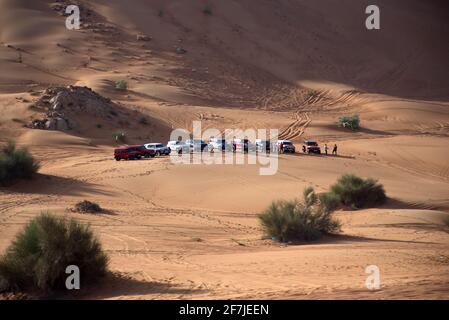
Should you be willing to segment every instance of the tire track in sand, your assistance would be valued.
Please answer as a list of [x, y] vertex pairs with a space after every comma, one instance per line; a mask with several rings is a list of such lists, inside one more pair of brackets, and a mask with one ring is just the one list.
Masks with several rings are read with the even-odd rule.
[[283, 129], [279, 135], [279, 139], [284, 140], [292, 140], [300, 137], [304, 134], [305, 130], [312, 120], [311, 119], [308, 112], [301, 113], [299, 110], [295, 113], [295, 120], [288, 126], [284, 130]]

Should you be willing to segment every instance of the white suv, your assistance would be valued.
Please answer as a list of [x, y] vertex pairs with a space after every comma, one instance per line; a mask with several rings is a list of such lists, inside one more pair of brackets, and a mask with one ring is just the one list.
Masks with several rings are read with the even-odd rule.
[[189, 152], [190, 150], [190, 145], [189, 145], [182, 141], [170, 141], [167, 143], [167, 147], [172, 151], [178, 153], [185, 152]]
[[231, 146], [230, 145], [226, 143], [226, 140], [222, 138], [211, 138], [209, 141], [208, 147], [210, 151], [226, 151], [231, 150]]
[[186, 142], [185, 142], [189, 147], [190, 152], [200, 152], [207, 151], [208, 146], [203, 140], [191, 139], [190, 140], [186, 140]]

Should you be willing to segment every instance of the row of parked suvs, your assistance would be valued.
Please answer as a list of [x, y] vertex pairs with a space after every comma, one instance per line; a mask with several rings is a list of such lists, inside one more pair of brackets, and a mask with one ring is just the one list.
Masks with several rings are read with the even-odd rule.
[[[114, 157], [117, 161], [124, 160], [135, 160], [143, 158], [152, 158], [158, 156], [169, 155], [172, 151], [178, 154], [196, 152], [221, 152], [225, 151], [242, 152], [246, 153], [251, 152], [261, 152], [296, 153], [295, 145], [289, 140], [279, 140], [272, 142], [268, 140], [256, 139], [254, 143], [250, 142], [249, 139], [234, 139], [229, 144], [225, 139], [219, 138], [211, 138], [207, 144], [202, 140], [170, 141], [165, 145], [161, 143], [149, 143], [141, 145], [133, 145], [120, 147], [114, 150]], [[308, 153], [321, 153], [320, 148], [316, 142], [311, 140], [306, 140], [303, 144], [302, 151]]]

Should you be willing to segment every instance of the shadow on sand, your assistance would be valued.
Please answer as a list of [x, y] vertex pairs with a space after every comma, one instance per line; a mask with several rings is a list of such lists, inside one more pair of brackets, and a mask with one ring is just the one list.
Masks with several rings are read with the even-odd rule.
[[100, 195], [113, 195], [113, 193], [107, 191], [101, 190], [101, 186], [96, 184], [81, 181], [76, 179], [44, 174], [36, 174], [35, 178], [28, 180], [21, 180], [8, 187], [1, 187], [0, 191], [7, 193], [43, 194], [50, 195], [68, 195], [75, 196], [83, 194]]
[[[315, 243], [318, 244], [328, 244], [332, 243], [333, 244], [352, 243], [356, 242], [363, 243], [375, 242], [390, 243], [398, 243], [421, 244], [437, 244], [439, 243], [424, 241], [403, 240], [389, 239], [382, 239], [366, 237], [361, 236], [343, 235], [327, 235]], [[395, 227], [395, 225], [389, 225], [385, 225], [385, 227]]]
[[324, 128], [328, 130], [331, 130], [336, 132], [353, 134], [354, 135], [362, 133], [370, 135], [373, 135], [381, 137], [389, 137], [397, 135], [397, 133], [391, 131], [379, 130], [371, 129], [363, 127], [361, 127], [358, 129], [353, 131], [353, 130], [346, 128], [341, 127], [336, 124], [322, 124], [320, 125], [315, 125], [318, 127]]
[[449, 206], [443, 203], [439, 204], [420, 202], [408, 202], [398, 199], [392, 198], [388, 198], [386, 202], [381, 206], [378, 208], [385, 209], [409, 209], [428, 210], [445, 211], [449, 211]]
[[[393, 239], [382, 239], [342, 234], [323, 235], [319, 240], [311, 241], [293, 241], [287, 244], [293, 246], [327, 245], [355, 243], [388, 243], [421, 244], [438, 244], [438, 243], [426, 241], [401, 240]], [[396, 226], [394, 225], [384, 225], [387, 227]]]
[[302, 157], [304, 156], [309, 157], [328, 158], [332, 158], [351, 159], [356, 159], [356, 157], [351, 155], [337, 155], [327, 154], [327, 155], [323, 153], [321, 154], [311, 154], [300, 152], [296, 152], [298, 153], [290, 154], [286, 154], [284, 155], [291, 156]]
[[208, 290], [197, 288], [191, 288], [183, 287], [179, 285], [162, 282], [158, 282], [139, 280], [117, 273], [110, 273], [103, 279], [102, 279], [100, 284], [94, 287], [86, 288], [89, 293], [85, 294], [80, 293], [80, 296], [74, 298], [89, 299], [103, 299], [116, 298], [122, 296], [137, 296], [154, 295], [154, 298], [160, 299], [164, 299], [164, 296], [173, 295], [179, 298], [184, 295], [193, 295], [203, 293], [207, 293]]

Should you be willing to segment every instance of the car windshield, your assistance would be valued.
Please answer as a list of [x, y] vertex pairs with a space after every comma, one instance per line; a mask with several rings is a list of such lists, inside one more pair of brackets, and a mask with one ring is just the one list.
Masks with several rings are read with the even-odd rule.
[[165, 146], [161, 144], [157, 144], [156, 147], [158, 148], [162, 148]]
[[292, 143], [290, 142], [283, 142], [283, 145], [292, 145]]
[[318, 144], [314, 141], [308, 141], [305, 143], [309, 146], [317, 146]]

